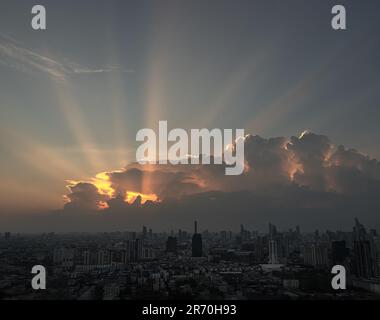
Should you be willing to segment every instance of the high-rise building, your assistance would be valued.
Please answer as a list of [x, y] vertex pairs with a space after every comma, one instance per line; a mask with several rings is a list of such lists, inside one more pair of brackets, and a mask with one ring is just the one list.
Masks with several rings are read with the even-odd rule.
[[147, 237], [147, 228], [144, 224], [142, 231], [142, 235], [143, 239], [146, 239]]
[[98, 251], [97, 258], [98, 261], [97, 262], [98, 265], [109, 265], [111, 261], [110, 258], [110, 252], [111, 251], [102, 249]]
[[60, 248], [55, 248], [53, 252], [53, 263], [56, 265], [60, 265], [65, 268], [70, 268], [74, 266], [75, 262], [75, 250], [76, 249], [72, 248], [58, 247]]
[[296, 232], [297, 236], [300, 236], [301, 232], [300, 230], [300, 226], [298, 224], [296, 227]]
[[271, 223], [269, 223], [269, 238], [271, 239], [275, 238], [277, 234], [277, 230], [276, 226]]
[[354, 272], [357, 277], [367, 278], [371, 278], [375, 276], [375, 272], [373, 264], [371, 257], [371, 248], [369, 240], [361, 240], [359, 241], [354, 241]]
[[141, 239], [137, 239], [135, 240], [136, 244], [135, 246], [136, 254], [137, 261], [139, 261], [143, 259], [143, 241]]
[[143, 241], [140, 239], [135, 239], [133, 240], [128, 240], [126, 243], [126, 253], [125, 260], [128, 261], [132, 262], [140, 260], [143, 258]]
[[328, 252], [328, 248], [327, 244], [315, 242], [311, 242], [313, 243], [308, 243], [305, 245], [304, 256], [304, 261], [305, 265], [313, 266], [314, 268], [319, 269], [323, 269], [328, 267], [329, 265]]
[[124, 264], [126, 261], [126, 251], [124, 250], [116, 249], [112, 249], [110, 252], [110, 263], [113, 265], [117, 265]]
[[201, 234], [198, 233], [197, 226], [197, 221], [195, 221], [194, 224], [194, 234], [192, 240], [192, 256], [195, 257], [201, 257], [203, 253], [202, 238]]
[[332, 244], [332, 264], [335, 265], [343, 265], [346, 259], [349, 255], [349, 250], [346, 246], [346, 242], [343, 240], [341, 241], [333, 241]]
[[278, 245], [276, 240], [270, 239], [269, 242], [269, 264], [277, 264], [279, 263], [278, 256]]
[[83, 264], [85, 265], [89, 265], [91, 264], [90, 261], [91, 254], [89, 250], [85, 250], [84, 252], [83, 250]]
[[355, 217], [355, 225], [353, 229], [354, 240], [353, 247], [354, 254], [353, 258], [354, 262], [354, 273], [357, 277], [366, 278], [371, 278], [377, 276], [378, 272], [378, 268], [375, 248], [372, 242], [363, 225]]
[[255, 261], [259, 263], [263, 263], [265, 260], [265, 251], [266, 245], [265, 238], [258, 236], [255, 240], [254, 246], [255, 260]]
[[177, 238], [175, 237], [169, 236], [166, 243], [166, 250], [168, 253], [172, 253], [176, 254], [177, 252]]

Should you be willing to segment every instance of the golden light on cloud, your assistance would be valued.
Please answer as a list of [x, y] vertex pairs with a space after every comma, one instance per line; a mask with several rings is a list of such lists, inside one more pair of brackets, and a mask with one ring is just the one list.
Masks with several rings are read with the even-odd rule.
[[294, 181], [295, 175], [298, 173], [304, 174], [304, 170], [302, 164], [296, 163], [298, 162], [293, 162], [289, 167], [288, 171], [290, 180], [293, 181]]
[[99, 210], [103, 210], [109, 208], [109, 204], [108, 206], [107, 202], [101, 201], [98, 203], [98, 208]]
[[131, 204], [135, 201], [138, 196], [142, 197], [141, 198], [141, 204], [143, 204], [147, 202], [148, 201], [157, 202], [161, 202], [156, 194], [146, 194], [128, 191], [126, 194], [125, 201]]
[[112, 184], [110, 180], [109, 176], [106, 172], [102, 172], [102, 173], [97, 174], [95, 178], [92, 179], [92, 183], [96, 186], [100, 194], [110, 196], [108, 197], [112, 197], [115, 195], [115, 191], [112, 187]]
[[[93, 197], [91, 188], [88, 189], [89, 184], [93, 186], [99, 196], [99, 197], [95, 196], [95, 205], [97, 210], [102, 210], [110, 208], [108, 201], [118, 196], [122, 191], [114, 187], [111, 180], [109, 172], [101, 172], [93, 178], [88, 181], [67, 180], [68, 185], [66, 186], [73, 194], [73, 189], [77, 186], [81, 184], [86, 185], [87, 190], [83, 190], [77, 191], [84, 193], [89, 192], [90, 194], [86, 193], [88, 197]], [[123, 200], [129, 204], [133, 204], [139, 196], [141, 200], [139, 204], [144, 204], [148, 201], [157, 202], [161, 202], [157, 194], [153, 193], [145, 193], [127, 190], [124, 194]], [[63, 197], [65, 205], [74, 202], [70, 195], [64, 195]], [[117, 172], [116, 170], [111, 173]]]
[[[92, 182], [97, 188], [100, 194], [106, 195], [111, 198], [115, 197], [116, 192], [114, 188], [112, 188], [112, 184], [109, 176], [107, 172], [103, 172], [96, 175]], [[131, 191], [127, 191], [125, 195], [125, 202], [132, 204], [136, 199], [139, 195], [141, 198], [141, 205], [149, 201], [155, 202], [159, 202], [159, 199], [157, 195], [153, 193], [149, 194], [142, 193]], [[108, 206], [105, 202], [101, 209], [108, 208]]]

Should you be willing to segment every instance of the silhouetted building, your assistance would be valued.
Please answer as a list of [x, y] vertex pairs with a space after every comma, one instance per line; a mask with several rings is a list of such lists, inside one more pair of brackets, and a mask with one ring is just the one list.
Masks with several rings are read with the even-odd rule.
[[172, 253], [176, 254], [177, 252], [177, 238], [175, 237], [169, 236], [166, 243], [166, 250], [168, 253]]
[[146, 239], [147, 237], [147, 228], [148, 227], [144, 226], [143, 225], [142, 234], [143, 239]]
[[269, 224], [269, 238], [271, 239], [275, 238], [277, 234], [277, 230], [276, 226], [270, 223]]
[[304, 261], [305, 265], [313, 266], [314, 268], [319, 269], [323, 269], [329, 266], [328, 253], [328, 249], [327, 245], [319, 243], [309, 243], [305, 245], [304, 257]]
[[109, 265], [111, 261], [110, 251], [108, 250], [99, 250], [97, 256], [97, 264], [100, 265]]
[[269, 264], [277, 264], [279, 263], [278, 254], [278, 245], [276, 240], [269, 240]]
[[361, 240], [359, 241], [354, 241], [354, 272], [356, 276], [364, 278], [371, 278], [375, 276], [375, 272], [373, 264], [371, 257], [371, 251], [370, 242], [367, 240]]
[[349, 250], [346, 246], [346, 242], [344, 241], [333, 241], [332, 244], [332, 261], [333, 265], [343, 265], [346, 259], [349, 255]]
[[201, 257], [203, 252], [202, 240], [202, 236], [197, 231], [197, 221], [195, 221], [194, 224], [194, 234], [192, 240], [192, 256], [195, 257]]
[[143, 257], [144, 248], [143, 247], [143, 241], [140, 239], [136, 239], [134, 240], [130, 240], [126, 242], [126, 261], [132, 261], [132, 262], [141, 260]]
[[366, 230], [362, 224], [355, 217], [354, 236], [354, 242], [353, 246], [354, 252], [354, 273], [357, 277], [366, 278], [371, 278], [377, 276], [377, 262], [375, 249], [368, 237]]

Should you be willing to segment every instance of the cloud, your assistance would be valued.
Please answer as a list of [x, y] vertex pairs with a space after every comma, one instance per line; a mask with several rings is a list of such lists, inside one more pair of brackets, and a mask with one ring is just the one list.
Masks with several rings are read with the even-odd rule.
[[[222, 165], [141, 165], [133, 162], [121, 170], [105, 172], [88, 182], [79, 182], [70, 186], [70, 193], [66, 194], [67, 203], [65, 209], [72, 205], [97, 210], [103, 218], [117, 221], [135, 225], [142, 223], [163, 225], [169, 221], [184, 222], [197, 217], [210, 223], [214, 222], [230, 224], [239, 219], [243, 221], [272, 221], [316, 223], [325, 227], [334, 223], [339, 226], [346, 217], [349, 222], [354, 215], [366, 215], [369, 221], [378, 221], [377, 213], [380, 208], [380, 202], [377, 195], [380, 191], [380, 163], [352, 149], [347, 149], [343, 146], [335, 147], [327, 136], [306, 132], [299, 136], [270, 138], [250, 135], [245, 136], [245, 150], [246, 170], [241, 176], [226, 176]], [[139, 194], [148, 200], [145, 205], [135, 199]], [[153, 194], [157, 196], [154, 202], [149, 196]]]
[[343, 146], [339, 146], [330, 159], [330, 165], [327, 169], [327, 182], [330, 187], [330, 189], [340, 193], [363, 197], [364, 196], [374, 196], [380, 192], [380, 164], [376, 159], [372, 159], [364, 155], [353, 149], [347, 149]]
[[67, 202], [65, 205], [65, 209], [71, 210], [76, 209], [83, 210], [81, 209], [90, 210], [96, 210], [104, 208], [107, 197], [99, 193], [99, 191], [95, 185], [90, 183], [79, 182], [68, 186], [70, 193], [65, 196]]
[[66, 60], [50, 57], [51, 56], [41, 54], [25, 47], [13, 39], [0, 34], [0, 64], [24, 72], [41, 72], [58, 81], [65, 81], [70, 76], [85, 74], [98, 74], [114, 72], [129, 73], [133, 73], [133, 70], [114, 66], [98, 68], [89, 68]]
[[123, 169], [101, 173], [93, 182], [93, 185], [101, 189], [105, 183], [112, 191], [110, 196], [130, 192], [149, 194], [156, 193], [161, 200], [177, 198], [191, 194], [213, 191], [233, 192], [238, 191], [251, 191], [262, 193], [280, 186], [291, 186], [306, 187], [312, 190], [346, 194], [353, 184], [348, 179], [351, 174], [352, 182], [360, 180], [371, 185], [373, 181], [380, 181], [380, 166], [378, 161], [351, 149], [345, 149], [342, 145], [335, 149], [328, 137], [305, 131], [301, 136], [288, 138], [280, 137], [267, 139], [256, 135], [246, 135], [245, 140], [245, 152], [246, 170], [241, 176], [225, 176], [224, 165], [141, 165], [137, 163], [131, 163]]
[[253, 229], [265, 230], [268, 222], [276, 223], [279, 228], [289, 228], [299, 224], [305, 230], [326, 229], [349, 229], [355, 216], [372, 228], [380, 228], [379, 214], [380, 210], [380, 163], [356, 150], [334, 145], [327, 136], [306, 132], [299, 136], [266, 138], [251, 134], [245, 137], [245, 152], [246, 168], [241, 176], [225, 176], [224, 165], [142, 165], [132, 162], [122, 169], [103, 172], [83, 181], [69, 181], [67, 193], [64, 195], [65, 203], [62, 209], [45, 214], [29, 212], [29, 216], [25, 217], [18, 214], [13, 217], [0, 215], [0, 224], [6, 229], [19, 231], [98, 231], [133, 230], [140, 229], [142, 224], [147, 225], [156, 230], [168, 230], [180, 228], [190, 230], [194, 219], [199, 219], [201, 229], [218, 230], [237, 230], [242, 223]]
[[288, 143], [287, 148], [291, 154], [292, 160], [297, 164], [299, 168], [294, 175], [294, 181], [300, 185], [311, 187], [313, 189], [321, 190], [325, 189], [325, 167], [329, 165], [329, 157], [333, 146], [332, 146], [328, 137], [321, 135], [314, 134], [310, 132], [304, 132], [299, 138], [295, 137], [291, 137], [290, 143]]

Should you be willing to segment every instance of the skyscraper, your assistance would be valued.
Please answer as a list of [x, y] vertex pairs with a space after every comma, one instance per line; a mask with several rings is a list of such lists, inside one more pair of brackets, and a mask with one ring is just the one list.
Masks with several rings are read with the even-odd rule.
[[194, 234], [192, 240], [192, 256], [195, 257], [201, 257], [203, 249], [202, 248], [202, 236], [197, 231], [197, 221], [195, 221], [194, 224]]
[[317, 269], [323, 269], [327, 268], [329, 264], [328, 253], [328, 248], [327, 244], [323, 243], [315, 242], [311, 242], [313, 243], [307, 243], [305, 244], [304, 253], [304, 264], [312, 266]]
[[344, 241], [333, 241], [332, 244], [332, 261], [333, 265], [343, 265], [345, 261], [345, 260], [349, 255], [349, 250], [346, 246], [346, 241], [342, 240]]
[[143, 239], [146, 239], [147, 237], [147, 228], [144, 224], [142, 231], [142, 235]]
[[166, 243], [166, 252], [171, 253], [177, 254], [177, 238], [175, 237], [169, 236]]
[[354, 236], [354, 241], [353, 245], [354, 253], [354, 272], [357, 277], [366, 278], [371, 278], [377, 276], [377, 262], [375, 257], [376, 255], [374, 246], [372, 244], [364, 226], [355, 217]]
[[269, 235], [270, 239], [271, 239], [275, 238], [277, 234], [277, 230], [276, 226], [271, 223], [269, 223]]
[[278, 241], [270, 239], [272, 240], [269, 240], [269, 264], [277, 264], [279, 263], [278, 256], [278, 249], [277, 242]]

